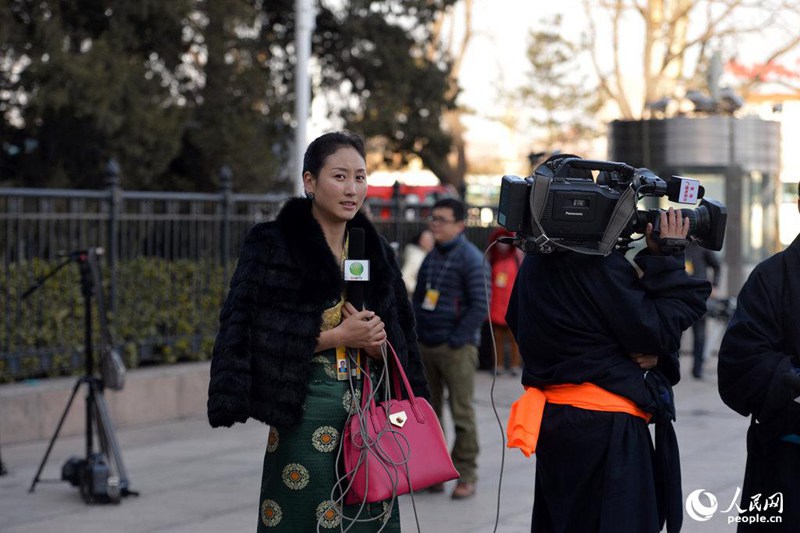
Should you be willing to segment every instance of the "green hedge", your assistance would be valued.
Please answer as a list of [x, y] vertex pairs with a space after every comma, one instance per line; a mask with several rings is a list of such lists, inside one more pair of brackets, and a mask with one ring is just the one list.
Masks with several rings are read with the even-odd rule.
[[[168, 261], [156, 258], [140, 258], [121, 262], [117, 268], [117, 316], [109, 314], [112, 336], [123, 354], [128, 369], [144, 364], [157, 364], [204, 360], [210, 357], [220, 308], [227, 285], [224, 267], [213, 262], [184, 260]], [[36, 259], [6, 266], [0, 278], [0, 289], [7, 299], [2, 309], [4, 316], [0, 324], [0, 383], [29, 378], [76, 374], [83, 373], [84, 329], [84, 306], [78, 266], [70, 264], [49, 279], [25, 301], [19, 298], [35, 280], [54, 269], [56, 263]], [[104, 293], [110, 311], [110, 279], [108, 268], [103, 268]], [[96, 300], [92, 299], [94, 342], [99, 342]]]

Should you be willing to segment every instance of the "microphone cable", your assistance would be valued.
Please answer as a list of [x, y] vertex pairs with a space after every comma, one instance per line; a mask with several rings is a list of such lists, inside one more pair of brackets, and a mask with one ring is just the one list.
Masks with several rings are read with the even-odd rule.
[[[340, 472], [345, 437], [343, 428], [336, 458], [336, 481], [331, 491], [331, 498], [340, 516], [340, 531], [347, 532], [357, 524], [382, 520], [383, 523], [378, 531], [384, 531], [398, 498], [399, 475], [405, 475], [409, 485], [409, 490], [418, 533], [421, 529], [408, 469], [408, 462], [411, 451], [410, 443], [401, 432], [394, 430], [389, 420], [391, 396], [389, 365], [386, 344], [380, 347], [383, 366], [379, 373], [379, 377], [374, 386], [366, 367], [359, 365], [354, 352], [348, 348], [348, 358], [352, 366], [360, 370], [363, 379], [370, 380], [370, 394], [366, 399], [358, 397], [360, 391], [356, 388], [351, 374], [349, 381], [351, 396], [351, 404], [344, 428], [348, 428], [354, 415], [359, 419], [359, 430], [356, 435], [349, 434], [350, 439], [355, 439], [357, 435], [360, 441], [357, 445], [361, 450], [356, 464], [347, 472]], [[355, 517], [344, 516], [344, 499], [353, 482], [350, 477], [362, 467], [368, 470], [364, 473], [368, 482], [369, 476], [367, 457], [371, 454], [379, 459], [378, 463], [391, 481], [392, 493], [388, 501], [382, 502], [384, 509], [379, 515], [366, 518], [360, 518], [367, 505], [376, 505], [377, 503], [368, 504], [365, 497], [362, 501]], [[382, 429], [374, 437], [370, 437], [366, 426], [369, 422], [369, 407], [373, 402], [385, 404], [386, 421], [382, 420]], [[395, 462], [380, 444], [384, 438], [392, 438], [401, 452], [401, 459]], [[383, 385], [382, 401], [376, 401]], [[321, 521], [317, 521], [317, 532], [320, 533]], [[368, 409], [362, 409], [362, 403], [366, 405]]]
[[[501, 461], [497, 492], [497, 498], [495, 522], [494, 526], [493, 533], [497, 532], [499, 525], [501, 498], [505, 459], [506, 445], [506, 436], [504, 427], [499, 415], [495, 401], [494, 393], [497, 377], [498, 357], [494, 331], [489, 311], [487, 311], [487, 316], [489, 320], [489, 326], [493, 357], [494, 355], [492, 378], [490, 390], [490, 401], [492, 409], [500, 431], [501, 439]], [[492, 265], [488, 261], [488, 255], [491, 249], [499, 242], [507, 242], [501, 237], [490, 244], [484, 252], [483, 259], [484, 271], [485, 273], [485, 266], [489, 266], [489, 279], [492, 279], [491, 269]], [[491, 304], [488, 286], [489, 282], [484, 274], [484, 290], [487, 306], [487, 310], [491, 309]]]
[[[336, 459], [336, 472], [337, 480], [331, 491], [331, 499], [337, 507], [341, 518], [340, 531], [347, 532], [357, 523], [384, 520], [379, 533], [385, 528], [397, 499], [397, 469], [405, 465], [407, 470], [408, 455], [404, 455], [402, 462], [396, 463], [380, 448], [380, 440], [387, 434], [404, 439], [409, 454], [410, 446], [405, 436], [392, 429], [388, 419], [390, 410], [386, 409], [387, 423], [374, 439], [369, 438], [366, 430], [367, 414], [361, 407], [363, 399], [359, 398], [351, 375], [349, 380], [352, 404], [344, 427], [348, 427], [353, 416], [358, 415], [360, 419], [360, 433], [363, 447], [359, 460], [351, 472], [340, 473], [340, 467], [344, 442], [344, 428], [342, 431]], [[353, 483], [347, 479], [365, 464], [367, 453], [372, 453], [381, 458], [381, 462], [393, 483], [392, 495], [387, 508], [379, 516], [363, 519], [359, 517], [365, 509], [366, 501], [362, 501], [358, 512], [354, 518], [344, 517], [344, 496]], [[497, 379], [497, 348], [493, 325], [487, 312], [494, 361], [490, 391], [490, 404], [501, 435], [501, 461], [497, 492], [496, 509], [493, 533], [497, 533], [499, 525], [501, 500], [505, 461], [506, 445], [505, 429], [497, 409], [494, 393]], [[385, 343], [381, 348], [383, 366], [376, 386], [370, 388], [370, 395], [365, 402], [368, 407], [377, 396], [379, 388], [384, 385], [383, 402], [391, 400], [387, 352]], [[501, 237], [490, 244], [485, 250], [483, 256], [483, 267], [489, 266], [489, 279], [484, 275], [484, 295], [488, 310], [491, 306], [489, 294], [489, 280], [491, 280], [491, 265], [488, 260], [488, 254], [498, 242], [508, 242], [507, 238]], [[369, 379], [372, 385], [371, 377], [358, 362], [352, 351], [348, 347], [348, 357], [351, 364], [360, 369], [363, 379]], [[415, 502], [413, 487], [409, 486], [409, 494], [411, 498], [418, 533], [422, 533]], [[393, 467], [395, 475], [391, 475], [387, 463]], [[321, 521], [317, 521], [317, 533], [320, 533]], [[346, 529], [344, 526], [345, 521], [350, 522]]]

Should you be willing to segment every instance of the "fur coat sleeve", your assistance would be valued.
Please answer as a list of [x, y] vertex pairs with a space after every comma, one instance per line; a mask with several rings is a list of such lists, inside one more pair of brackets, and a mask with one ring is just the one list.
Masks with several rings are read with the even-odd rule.
[[263, 251], [252, 244], [251, 232], [245, 239], [241, 255], [230, 283], [229, 291], [219, 315], [220, 328], [214, 344], [212, 357], [208, 407], [208, 417], [212, 427], [223, 426], [229, 427], [236, 422], [245, 422], [250, 415], [249, 392], [251, 388], [250, 351], [253, 324], [256, 313], [259, 287], [257, 282], [259, 265], [264, 262]]

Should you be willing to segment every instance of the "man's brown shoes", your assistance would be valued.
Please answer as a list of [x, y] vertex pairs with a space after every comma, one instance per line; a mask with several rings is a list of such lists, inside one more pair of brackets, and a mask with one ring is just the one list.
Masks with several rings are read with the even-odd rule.
[[475, 483], [465, 482], [458, 482], [451, 496], [454, 499], [464, 499], [469, 498], [475, 495], [476, 490]]

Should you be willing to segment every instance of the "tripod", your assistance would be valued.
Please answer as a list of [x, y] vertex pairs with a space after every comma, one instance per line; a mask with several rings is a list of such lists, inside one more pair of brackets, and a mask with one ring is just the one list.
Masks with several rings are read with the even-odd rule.
[[[62, 468], [62, 479], [80, 487], [81, 495], [86, 503], [103, 502], [119, 502], [120, 497], [139, 494], [129, 489], [129, 482], [103, 391], [104, 387], [103, 381], [95, 376], [92, 334], [91, 297], [97, 296], [105, 338], [110, 339], [105, 319], [97, 256], [103, 253], [101, 248], [71, 252], [64, 261], [40, 279], [22, 295], [23, 300], [70, 262], [78, 262], [85, 313], [84, 329], [85, 339], [85, 373], [75, 384], [69, 399], [30, 487], [29, 494], [34, 491], [49, 456], [72, 404], [82, 384], [86, 384], [86, 460], [71, 458]], [[102, 454], [94, 453], [94, 436], [96, 428]]]

